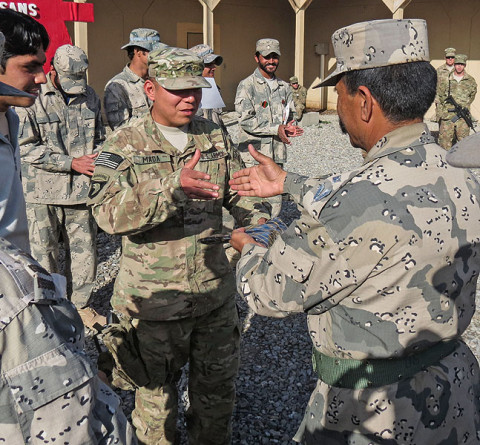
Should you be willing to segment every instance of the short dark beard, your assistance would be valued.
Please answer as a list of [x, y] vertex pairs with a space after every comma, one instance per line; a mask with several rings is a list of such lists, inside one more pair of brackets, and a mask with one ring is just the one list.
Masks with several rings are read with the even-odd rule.
[[343, 134], [348, 134], [347, 130], [342, 120], [339, 117], [339, 125], [341, 130]]

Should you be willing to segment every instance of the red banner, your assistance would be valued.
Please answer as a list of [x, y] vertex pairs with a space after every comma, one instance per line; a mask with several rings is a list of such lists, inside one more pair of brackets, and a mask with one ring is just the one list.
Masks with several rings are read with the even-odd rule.
[[8, 8], [28, 15], [34, 18], [44, 25], [50, 37], [50, 44], [47, 53], [47, 63], [44, 69], [49, 70], [50, 62], [57, 48], [62, 45], [72, 43], [71, 39], [68, 33], [65, 21], [89, 22], [94, 22], [94, 12], [92, 3], [75, 3], [70, 1], [56, 0], [34, 0], [29, 2], [15, 1], [0, 1], [0, 8], [4, 9]]

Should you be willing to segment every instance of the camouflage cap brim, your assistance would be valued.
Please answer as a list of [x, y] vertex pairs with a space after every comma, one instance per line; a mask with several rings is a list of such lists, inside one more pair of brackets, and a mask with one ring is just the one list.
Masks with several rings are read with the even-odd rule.
[[19, 97], [26, 97], [35, 99], [37, 97], [35, 96], [25, 92], [6, 84], [2, 82], [0, 82], [0, 96]]
[[58, 80], [63, 91], [68, 94], [74, 95], [85, 94], [87, 89], [87, 85], [86, 74], [82, 73], [78, 75], [69, 74], [67, 75], [57, 71], [58, 76]]
[[209, 54], [203, 57], [203, 62], [206, 64], [214, 63], [218, 66], [220, 66], [223, 62], [223, 57], [219, 55], [213, 54]]
[[196, 88], [211, 88], [211, 85], [201, 76], [181, 76], [183, 77], [169, 78], [162, 78], [158, 77], [154, 79], [164, 88], [168, 90], [182, 90]]
[[161, 42], [149, 42], [139, 41], [137, 42], [130, 42], [121, 47], [121, 49], [126, 49], [130, 47], [139, 47], [145, 50], [150, 52], [157, 48], [157, 44]]
[[472, 168], [480, 168], [480, 132], [463, 139], [453, 146], [451, 150], [447, 153], [446, 158], [447, 163], [455, 167]]
[[332, 42], [337, 63], [336, 68], [325, 80], [313, 87], [333, 86], [337, 83], [339, 75], [348, 71], [359, 70], [420, 61], [429, 61], [429, 53], [427, 25], [425, 20], [417, 19], [384, 19], [358, 23], [336, 30], [332, 36]]

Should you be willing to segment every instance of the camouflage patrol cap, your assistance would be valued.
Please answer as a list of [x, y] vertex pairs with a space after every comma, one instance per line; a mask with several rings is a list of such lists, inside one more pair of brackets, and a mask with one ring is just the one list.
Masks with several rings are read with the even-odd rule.
[[212, 49], [209, 45], [205, 44], [200, 44], [188, 49], [194, 53], [203, 60], [204, 64], [208, 64], [213, 63], [218, 66], [222, 64], [223, 60], [222, 56], [214, 54]]
[[193, 52], [186, 49], [173, 47], [169, 47], [162, 49], [153, 51], [148, 54], [148, 70], [149, 76], [154, 78], [163, 88], [171, 90], [179, 90], [195, 88], [211, 88], [210, 83], [202, 77], [204, 65], [201, 59]]
[[130, 34], [130, 40], [128, 43], [121, 47], [121, 49], [125, 49], [132, 46], [137, 46], [146, 50], [150, 52], [155, 49], [159, 49], [157, 45], [161, 42], [159, 33], [156, 30], [147, 28], [138, 28], [132, 30]]
[[[30, 94], [20, 90], [2, 82], [0, 82], [0, 96], [18, 97], [22, 97], [35, 98], [36, 96]], [[5, 44], [5, 39], [4, 34], [0, 31], [0, 59], [2, 58]]]
[[322, 82], [314, 87], [327, 86], [334, 86], [337, 82], [340, 74], [353, 70], [359, 70], [420, 61], [429, 61], [429, 52], [426, 20], [417, 19], [385, 19], [358, 23], [336, 30], [332, 36], [332, 41], [337, 62], [336, 69]]
[[53, 61], [53, 65], [58, 75], [58, 80], [63, 91], [68, 94], [76, 95], [85, 93], [87, 85], [86, 72], [88, 65], [88, 60], [84, 51], [79, 47], [67, 44], [59, 47], [56, 51]]
[[480, 133], [476, 133], [461, 140], [451, 148], [446, 155], [446, 159], [449, 164], [455, 167], [476, 168], [480, 168]]
[[451, 47], [444, 49], [445, 53], [445, 57], [455, 57], [456, 53], [456, 49]]
[[256, 52], [258, 52], [264, 57], [272, 53], [277, 53], [275, 54], [281, 55], [280, 49], [280, 45], [278, 40], [270, 38], [265, 38], [258, 40], [256, 43]]
[[292, 84], [297, 83], [298, 85], [299, 80], [298, 82], [298, 77], [294, 76], [292, 76], [291, 78], [290, 76], [289, 83]]
[[466, 65], [468, 57], [464, 54], [456, 54], [455, 56], [454, 63], [457, 64], [461, 64]]

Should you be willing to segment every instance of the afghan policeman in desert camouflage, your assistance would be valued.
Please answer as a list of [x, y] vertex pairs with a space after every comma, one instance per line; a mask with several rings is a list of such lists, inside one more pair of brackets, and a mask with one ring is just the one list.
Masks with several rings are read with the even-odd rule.
[[222, 223], [222, 207], [226, 207], [241, 226], [264, 221], [268, 215], [257, 198], [241, 198], [228, 187], [228, 181], [243, 165], [229, 138], [225, 139], [219, 125], [195, 115], [201, 99], [201, 89], [211, 86], [202, 76], [203, 61], [187, 49], [169, 48], [151, 52], [148, 59], [149, 77], [145, 82], [146, 95], [153, 101], [151, 112], [112, 133], [107, 139], [97, 160], [88, 199], [99, 226], [108, 233], [122, 235], [122, 260], [111, 303], [122, 319], [119, 328], [111, 335], [121, 340], [108, 342], [119, 346], [114, 354], [119, 375], [123, 374], [127, 383], [136, 387], [136, 400], [132, 418], [140, 442], [146, 444], [174, 444], [178, 438], [176, 430], [178, 397], [176, 385], [184, 365], [189, 362], [189, 408], [186, 415], [189, 444], [230, 444], [232, 415], [239, 355], [239, 327], [234, 297], [235, 285], [222, 244], [208, 245], [199, 243], [199, 239], [220, 231]]
[[105, 87], [104, 98], [104, 106], [107, 119], [109, 125], [112, 130], [127, 123], [134, 118], [141, 117], [149, 111], [151, 103], [144, 91], [144, 81], [148, 77], [147, 62], [148, 53], [154, 49], [167, 46], [161, 43], [158, 31], [147, 28], [138, 28], [131, 31], [129, 42], [120, 48], [126, 50], [130, 62], [126, 65], [122, 71], [109, 80]]
[[75, 308], [65, 297], [65, 278], [58, 275], [51, 275], [27, 254], [23, 252], [4, 239], [0, 237], [0, 292], [2, 296], [0, 336], [1, 372], [0, 395], [2, 410], [0, 418], [0, 442], [7, 444], [24, 444], [67, 443], [72, 445], [91, 444], [118, 444], [133, 445], [137, 443], [134, 432], [120, 408], [120, 400], [113, 390], [100, 380], [95, 367], [84, 351], [84, 328]]
[[[290, 144], [289, 138], [301, 135], [304, 131], [299, 127], [294, 125], [291, 119], [295, 112], [291, 89], [288, 83], [275, 76], [281, 54], [279, 40], [264, 37], [256, 42], [255, 60], [258, 66], [254, 73], [238, 84], [235, 100], [235, 110], [239, 116], [240, 131], [238, 148], [244, 161], [247, 166], [255, 165], [255, 161], [248, 152], [248, 145], [252, 144], [261, 153], [271, 157], [281, 166], [287, 161], [287, 151], [286, 144]], [[272, 208], [271, 216], [275, 218], [281, 211], [281, 198], [273, 197], [268, 200]]]
[[363, 165], [351, 171], [321, 179], [311, 179], [282, 171], [272, 160], [250, 149], [261, 164], [236, 174], [230, 185], [242, 195], [268, 196], [288, 191], [300, 207], [301, 216], [276, 238], [270, 248], [261, 247], [242, 231], [233, 232], [232, 244], [243, 253], [237, 268], [237, 286], [251, 308], [265, 316], [285, 317], [294, 312], [306, 312], [309, 332], [314, 346], [313, 358], [318, 380], [295, 440], [304, 444], [477, 444], [480, 439], [480, 370], [476, 359], [460, 337], [470, 323], [475, 310], [476, 285], [480, 266], [480, 186], [469, 171], [462, 171], [447, 164], [444, 150], [436, 144], [422, 120], [435, 97], [436, 71], [430, 64], [426, 22], [418, 19], [382, 20], [354, 24], [337, 30], [332, 37], [337, 63], [336, 70], [318, 86], [335, 86], [338, 94], [337, 108], [341, 126], [348, 134], [353, 145], [367, 151]]
[[301, 120], [304, 110], [306, 106], [307, 93], [307, 89], [303, 86], [299, 84], [298, 77], [293, 75], [289, 80], [290, 86], [292, 91], [292, 95], [296, 113], [297, 120]]
[[51, 273], [59, 271], [59, 238], [63, 238], [66, 255], [65, 271], [69, 285], [69, 297], [83, 316], [91, 317], [93, 309], [81, 310], [89, 304], [96, 273], [96, 238], [97, 228], [90, 209], [85, 205], [97, 150], [104, 139], [104, 129], [101, 119], [101, 105], [98, 96], [86, 83], [87, 57], [79, 47], [63, 44], [55, 53], [46, 85], [42, 85], [40, 94], [34, 105], [29, 108], [17, 110], [20, 120], [19, 138], [24, 190], [27, 208], [32, 255]]
[[476, 95], [477, 89], [477, 84], [474, 78], [465, 71], [467, 56], [463, 54], [456, 54], [454, 61], [454, 70], [439, 85], [437, 89], [438, 104], [438, 115], [440, 120], [439, 137], [438, 143], [448, 151], [455, 141], [459, 141], [468, 136], [470, 132], [470, 128], [464, 118], [460, 117], [454, 109], [453, 105], [446, 100], [450, 95], [461, 107], [465, 107], [468, 111]]

